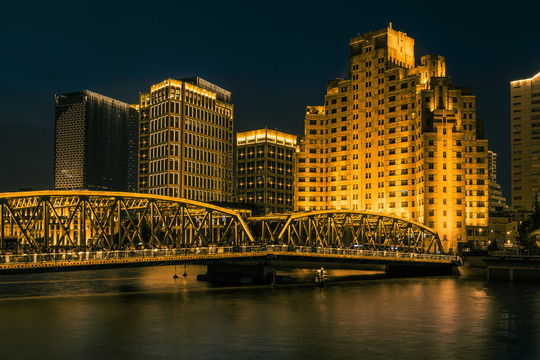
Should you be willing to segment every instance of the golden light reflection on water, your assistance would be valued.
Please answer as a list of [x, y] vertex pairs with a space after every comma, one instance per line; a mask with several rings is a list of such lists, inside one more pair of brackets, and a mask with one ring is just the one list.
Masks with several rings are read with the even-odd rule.
[[[4, 277], [0, 282], [0, 295], [3, 299], [12, 292], [10, 301], [0, 301], [0, 341], [4, 354], [18, 354], [20, 359], [41, 356], [37, 349], [46, 349], [49, 358], [78, 358], [83, 349], [88, 358], [110, 357], [111, 350], [117, 358], [156, 358], [156, 350], [161, 358], [174, 358], [179, 354], [186, 358], [215, 358], [225, 354], [236, 359], [329, 359], [337, 357], [379, 359], [397, 357], [401, 359], [458, 359], [463, 357], [479, 359], [506, 358], [537, 358], [536, 340], [540, 337], [540, 288], [488, 283], [449, 277], [401, 279], [379, 279], [330, 283], [321, 289], [311, 282], [287, 286], [223, 286], [197, 282], [195, 275], [206, 272], [206, 267], [187, 266], [188, 277], [182, 277], [183, 268], [176, 268], [179, 278], [173, 280], [174, 266], [50, 274], [47, 279], [42, 276]], [[314, 269], [296, 272], [309, 279]], [[34, 339], [35, 347], [23, 346], [26, 338]], [[348, 271], [339, 271], [329, 275], [350, 275]], [[36, 296], [46, 292], [46, 297]]]

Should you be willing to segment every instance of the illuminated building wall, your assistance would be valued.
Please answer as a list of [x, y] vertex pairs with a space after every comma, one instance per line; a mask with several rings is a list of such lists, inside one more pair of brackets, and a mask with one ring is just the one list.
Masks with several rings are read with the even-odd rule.
[[305, 121], [305, 138], [299, 148], [296, 178], [296, 210], [345, 209], [387, 213], [423, 223], [437, 231], [446, 250], [456, 251], [458, 242], [487, 239], [488, 205], [487, 142], [483, 137], [482, 122], [476, 119], [476, 99], [469, 88], [456, 87], [446, 75], [445, 59], [438, 55], [422, 56], [419, 66], [415, 66], [414, 51], [414, 40], [404, 33], [394, 30], [390, 27], [350, 39], [350, 79], [329, 80], [323, 106], [307, 106]]
[[512, 199], [511, 203], [514, 209], [527, 211], [532, 210], [536, 198], [540, 193], [540, 73], [529, 79], [511, 81], [511, 129], [512, 173], [511, 177], [512, 189]]
[[231, 93], [197, 77], [179, 80], [168, 79], [152, 86], [150, 92], [140, 94], [139, 155], [139, 192], [178, 197], [207, 202], [214, 201], [232, 201], [232, 152], [233, 106], [231, 102]]
[[55, 146], [54, 183], [55, 189], [80, 189], [136, 192], [137, 188], [137, 132], [138, 114], [136, 109], [125, 103], [90, 91], [86, 90], [78, 92], [55, 95]]
[[251, 203], [264, 206], [265, 213], [281, 213], [293, 210], [294, 177], [293, 173], [297, 140], [297, 136], [288, 134], [274, 130], [261, 129], [257, 130], [237, 133], [236, 194], [238, 202]]

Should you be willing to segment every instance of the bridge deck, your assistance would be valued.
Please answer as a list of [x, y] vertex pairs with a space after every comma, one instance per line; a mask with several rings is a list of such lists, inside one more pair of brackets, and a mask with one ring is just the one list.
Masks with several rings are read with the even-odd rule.
[[95, 267], [135, 265], [153, 265], [163, 263], [182, 263], [189, 262], [234, 259], [264, 258], [270, 257], [317, 259], [322, 260], [329, 259], [340, 262], [359, 261], [370, 263], [381, 263], [452, 264], [459, 263], [459, 258], [455, 256], [396, 252], [347, 249], [280, 246], [247, 246], [243, 247], [218, 247], [151, 250], [109, 251], [16, 255], [0, 255], [0, 271], [7, 272], [35, 270], [56, 270]]

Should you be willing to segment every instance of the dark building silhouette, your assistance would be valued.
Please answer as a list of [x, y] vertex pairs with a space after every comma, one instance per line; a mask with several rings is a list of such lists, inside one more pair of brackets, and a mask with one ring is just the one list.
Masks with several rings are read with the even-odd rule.
[[138, 112], [135, 106], [86, 90], [77, 92], [55, 95], [55, 148], [54, 171], [54, 187], [59, 190], [76, 189], [137, 192], [137, 150], [138, 128]]

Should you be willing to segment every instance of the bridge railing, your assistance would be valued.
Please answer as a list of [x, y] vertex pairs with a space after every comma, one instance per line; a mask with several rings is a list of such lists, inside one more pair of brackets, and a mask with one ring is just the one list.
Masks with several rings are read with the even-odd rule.
[[406, 252], [390, 251], [380, 251], [356, 249], [338, 248], [325, 248], [321, 247], [299, 246], [276, 245], [266, 246], [266, 252], [295, 252], [299, 253], [335, 255], [350, 256], [357, 256], [378, 257], [408, 259], [437, 260], [441, 260], [459, 262], [459, 257], [454, 255], [427, 254]]
[[277, 253], [319, 254], [328, 255], [336, 255], [345, 257], [352, 256], [390, 258], [446, 261], [459, 262], [459, 257], [450, 255], [442, 255], [400, 252], [394, 251], [379, 251], [356, 249], [314, 247], [306, 246], [271, 245], [257, 246], [211, 247], [200, 247], [168, 249], [136, 250], [103, 251], [87, 252], [71, 252], [36, 254], [10, 255], [0, 255], [0, 264], [20, 263], [71, 262], [81, 261], [100, 260], [142, 259], [149, 258], [173, 258], [179, 256], [192, 256], [222, 254], [247, 253], [257, 254], [264, 253], [270, 254]]
[[200, 248], [157, 249], [139, 250], [98, 251], [49, 253], [39, 254], [5, 255], [0, 255], [0, 264], [15, 263], [32, 263], [55, 262], [67, 262], [96, 260], [133, 259], [148, 258], [169, 257], [195, 255], [205, 255], [233, 253], [233, 247], [202, 247]]
[[492, 256], [504, 257], [505, 256], [517, 256], [536, 257], [540, 257], [540, 250], [536, 249], [503, 249], [505, 250], [489, 251], [488, 251], [487, 255]]

